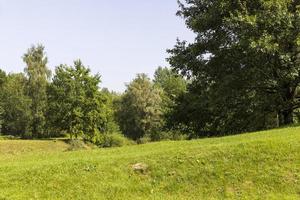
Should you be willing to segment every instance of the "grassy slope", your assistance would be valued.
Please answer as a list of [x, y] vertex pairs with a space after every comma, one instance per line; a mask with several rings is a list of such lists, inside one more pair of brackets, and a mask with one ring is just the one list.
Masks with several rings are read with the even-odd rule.
[[24, 140], [0, 140], [0, 160], [4, 157], [9, 157], [21, 155], [31, 153], [38, 153], [42, 152], [46, 153], [55, 152], [61, 151], [59, 152], [66, 151], [68, 147], [68, 146], [65, 142], [59, 141], [51, 141], [43, 140], [45, 141]]
[[[206, 139], [194, 141], [165, 142], [111, 149], [92, 150], [73, 152], [65, 152], [66, 146], [62, 142], [44, 141], [0, 141], [0, 199], [227, 199], [300, 199], [300, 128], [288, 128], [269, 131], [222, 138]], [[139, 162], [146, 163], [150, 167], [144, 174], [133, 172], [131, 165]], [[19, 148], [24, 150], [7, 150], [7, 148]]]

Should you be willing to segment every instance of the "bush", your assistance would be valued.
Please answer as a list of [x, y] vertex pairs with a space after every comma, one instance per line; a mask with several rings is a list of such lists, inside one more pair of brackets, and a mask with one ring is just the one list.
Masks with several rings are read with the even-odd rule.
[[16, 137], [12, 135], [0, 135], [0, 140], [12, 140], [21, 139], [18, 137]]
[[119, 147], [127, 145], [131, 145], [135, 143], [134, 142], [130, 140], [121, 134], [117, 133], [107, 134], [109, 133], [101, 134], [100, 133], [93, 137], [94, 138], [90, 141], [94, 144], [100, 147], [106, 148], [109, 147]]
[[160, 131], [162, 132], [158, 132], [152, 135], [151, 136], [151, 141], [155, 141], [170, 140], [176, 140], [176, 141], [180, 140], [184, 140], [188, 139], [188, 136], [178, 131]]
[[137, 143], [140, 144], [145, 144], [150, 142], [154, 140], [151, 139], [151, 136], [147, 135], [145, 135], [145, 136], [137, 140]]
[[152, 134], [147, 134], [141, 138], [137, 140], [137, 143], [140, 144], [146, 144], [146, 143], [158, 141], [171, 140], [177, 141], [182, 140], [186, 140], [188, 139], [188, 135], [182, 133], [178, 131], [161, 131], [159, 132], [152, 132]]
[[71, 151], [82, 150], [89, 149], [89, 148], [85, 143], [84, 141], [77, 139], [72, 139], [68, 141], [69, 146], [67, 150], [67, 151]]

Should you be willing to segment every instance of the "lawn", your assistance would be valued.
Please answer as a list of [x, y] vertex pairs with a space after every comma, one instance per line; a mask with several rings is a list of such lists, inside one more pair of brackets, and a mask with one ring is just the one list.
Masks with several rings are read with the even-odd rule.
[[[67, 151], [68, 145], [62, 141], [46, 141], [0, 140], [0, 199], [149, 199], [281, 199], [300, 199], [300, 128], [294, 127], [227, 137], [175, 142], [170, 141], [108, 149], [73, 151]], [[138, 163], [144, 164], [144, 170], [133, 170], [133, 165]]]

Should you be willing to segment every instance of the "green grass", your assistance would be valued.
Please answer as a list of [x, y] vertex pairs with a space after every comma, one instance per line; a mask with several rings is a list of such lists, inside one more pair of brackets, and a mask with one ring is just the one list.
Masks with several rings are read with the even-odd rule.
[[[192, 141], [164, 142], [142, 145], [128, 146], [120, 148], [67, 152], [68, 147], [64, 142], [44, 141], [20, 141], [0, 140], [0, 199], [134, 199], [281, 199], [300, 199], [300, 128], [295, 127], [228, 137], [205, 139]], [[136, 163], [144, 163], [150, 167], [143, 173], [134, 172], [131, 166]]]
[[[61, 141], [51, 140], [42, 140], [38, 141], [34, 140], [0, 140], [0, 161], [4, 158], [16, 158], [19, 156], [17, 155], [22, 156], [31, 153], [41, 153], [62, 152], [67, 150], [69, 146], [65, 142]], [[1, 162], [0, 165], [1, 167]]]

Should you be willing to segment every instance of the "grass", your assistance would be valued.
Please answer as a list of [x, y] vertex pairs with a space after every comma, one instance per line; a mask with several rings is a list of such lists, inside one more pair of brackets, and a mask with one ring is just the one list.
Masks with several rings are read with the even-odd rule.
[[[38, 141], [34, 140], [0, 140], [0, 162], [2, 158], [11, 158], [26, 155], [30, 153], [42, 153], [61, 152], [65, 151], [70, 147], [66, 143], [62, 141], [50, 140], [42, 140]], [[0, 165], [1, 167], [1, 162]]]
[[[118, 148], [67, 152], [68, 145], [59, 141], [20, 141], [0, 140], [0, 199], [114, 199], [260, 199], [300, 199], [300, 128], [295, 127], [228, 137], [205, 139], [192, 141], [164, 142], [141, 145], [129, 146]], [[143, 163], [149, 167], [142, 172], [135, 172], [131, 166], [137, 163]]]

